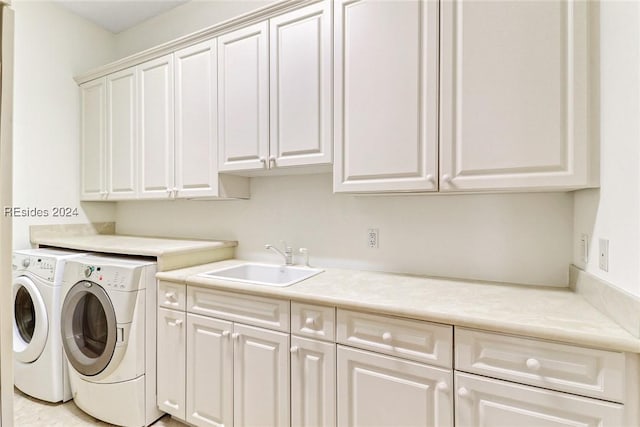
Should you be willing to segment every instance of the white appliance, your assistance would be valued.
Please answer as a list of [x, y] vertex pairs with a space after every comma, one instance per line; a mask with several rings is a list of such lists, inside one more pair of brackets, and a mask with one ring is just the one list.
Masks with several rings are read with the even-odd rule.
[[91, 255], [70, 261], [65, 269], [63, 280], [63, 291], [64, 299], [61, 315], [61, 331], [64, 350], [68, 360], [70, 384], [75, 404], [85, 412], [103, 421], [122, 426], [147, 426], [162, 415], [156, 405], [156, 288], [155, 283], [156, 263], [138, 258]]
[[85, 255], [84, 253], [49, 249], [15, 250], [12, 257], [13, 281], [13, 331], [14, 385], [26, 394], [39, 399], [51, 402], [68, 401], [71, 397], [67, 369], [59, 333], [62, 288], [61, 283], [65, 261]]

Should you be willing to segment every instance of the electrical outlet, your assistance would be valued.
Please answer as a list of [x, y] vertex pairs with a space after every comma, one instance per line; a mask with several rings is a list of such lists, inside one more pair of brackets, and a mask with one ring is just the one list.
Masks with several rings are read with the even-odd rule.
[[589, 249], [589, 238], [588, 234], [584, 233], [581, 234], [580, 243], [580, 253], [582, 263], [586, 265], [588, 261]]
[[370, 248], [378, 248], [379, 246], [379, 230], [375, 228], [369, 228], [367, 232], [367, 246]]
[[609, 253], [609, 240], [600, 238], [599, 241], [599, 268], [604, 271], [608, 273]]

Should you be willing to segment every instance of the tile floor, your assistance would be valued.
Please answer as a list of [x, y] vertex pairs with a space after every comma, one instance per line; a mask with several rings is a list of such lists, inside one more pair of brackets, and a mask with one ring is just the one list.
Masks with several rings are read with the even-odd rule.
[[[74, 405], [73, 401], [55, 404], [41, 401], [30, 397], [15, 389], [14, 396], [14, 426], [19, 427], [25, 426], [32, 427], [68, 427], [91, 426], [100, 426], [104, 427], [113, 425], [102, 422], [86, 414]], [[173, 419], [166, 415], [153, 424], [154, 427], [185, 427], [185, 425]]]

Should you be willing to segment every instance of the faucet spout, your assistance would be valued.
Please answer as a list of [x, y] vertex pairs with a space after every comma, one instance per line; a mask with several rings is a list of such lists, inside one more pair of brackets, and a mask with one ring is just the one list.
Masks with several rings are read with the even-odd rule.
[[284, 248], [284, 252], [279, 249], [276, 247], [270, 244], [266, 244], [264, 249], [271, 250], [272, 250], [278, 254], [283, 257], [285, 265], [293, 265], [293, 249], [285, 244]]

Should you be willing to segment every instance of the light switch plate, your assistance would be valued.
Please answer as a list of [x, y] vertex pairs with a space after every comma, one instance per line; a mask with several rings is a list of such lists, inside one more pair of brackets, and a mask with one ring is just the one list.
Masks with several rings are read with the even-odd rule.
[[580, 243], [580, 247], [581, 261], [586, 265], [588, 261], [589, 247], [589, 235], [585, 233], [581, 233]]

